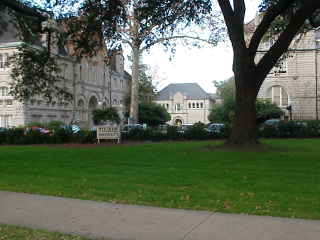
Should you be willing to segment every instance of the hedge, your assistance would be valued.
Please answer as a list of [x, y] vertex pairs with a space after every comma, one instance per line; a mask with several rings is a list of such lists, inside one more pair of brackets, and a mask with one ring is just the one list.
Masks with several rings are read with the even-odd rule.
[[[15, 128], [0, 132], [0, 144], [4, 145], [19, 144], [50, 144], [73, 143], [96, 143], [96, 131], [84, 131], [82, 130], [75, 134], [68, 128], [56, 128], [49, 133], [42, 133], [38, 130], [34, 130], [21, 128]], [[126, 133], [122, 134], [122, 140], [139, 141], [143, 141], [194, 140], [226, 139], [230, 133], [230, 128], [227, 124], [219, 133], [211, 133], [205, 130], [205, 125], [200, 123], [196, 123], [183, 132], [174, 126], [168, 126], [165, 131], [154, 128], [142, 129], [134, 129]], [[290, 121], [288, 122], [282, 122], [272, 125], [267, 125], [263, 124], [259, 126], [259, 136], [266, 138], [301, 138], [320, 137], [320, 121]]]

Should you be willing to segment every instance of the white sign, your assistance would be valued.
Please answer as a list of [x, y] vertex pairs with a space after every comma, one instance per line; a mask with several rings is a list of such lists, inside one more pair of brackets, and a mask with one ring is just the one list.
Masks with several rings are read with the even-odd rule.
[[114, 125], [105, 125], [103, 126], [97, 126], [97, 135], [98, 143], [100, 143], [100, 139], [106, 139], [108, 140], [113, 139], [117, 139], [118, 141], [118, 143], [120, 143], [121, 135], [120, 130], [120, 126]]

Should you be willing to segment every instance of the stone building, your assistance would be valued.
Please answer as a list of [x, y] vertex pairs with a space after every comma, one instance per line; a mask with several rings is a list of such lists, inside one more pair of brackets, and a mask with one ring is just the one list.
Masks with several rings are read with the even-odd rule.
[[[88, 128], [92, 126], [92, 112], [94, 109], [112, 106], [118, 109], [120, 115], [123, 119], [124, 107], [124, 99], [129, 94], [131, 86], [131, 79], [129, 74], [124, 71], [124, 57], [120, 54], [115, 56], [110, 67], [105, 67], [103, 54], [99, 54], [94, 57], [77, 60], [69, 54], [70, 50], [67, 46], [61, 47], [56, 46], [52, 48], [52, 53], [58, 57], [58, 62], [62, 69], [64, 78], [67, 80], [62, 83], [64, 88], [69, 90], [73, 94], [74, 98], [73, 102], [62, 102], [58, 100], [48, 103], [40, 96], [34, 97], [26, 102], [19, 102], [9, 95], [10, 82], [12, 81], [10, 76], [11, 70], [8, 63], [9, 56], [13, 54], [22, 43], [17, 36], [15, 27], [9, 26], [7, 32], [0, 36], [0, 127], [5, 127], [22, 126], [32, 122], [39, 122], [44, 123], [56, 120], [62, 121], [67, 124], [73, 121], [79, 121], [81, 126]], [[42, 34], [40, 41], [40, 47], [46, 43], [46, 35]]]
[[170, 115], [171, 115], [171, 119], [168, 123], [172, 125], [191, 124], [198, 122], [209, 123], [208, 116], [214, 105], [217, 98], [212, 94], [208, 94], [196, 83], [182, 83], [180, 84], [170, 84], [159, 92], [156, 97], [156, 103], [157, 103], [165, 107]]
[[[314, 29], [300, 36], [294, 40], [289, 49], [287, 57], [275, 67], [274, 67], [265, 80], [258, 94], [258, 98], [264, 99], [268, 99], [275, 103], [284, 110], [286, 119], [290, 119], [290, 112], [286, 108], [291, 105], [291, 114], [293, 120], [313, 120], [319, 118], [319, 91], [318, 87], [320, 75], [319, 76], [320, 70], [319, 66], [320, 62], [320, 29]], [[271, 38], [260, 45], [257, 55], [257, 59], [260, 59], [272, 45], [275, 39]], [[246, 26], [247, 30], [254, 29], [259, 18], [257, 18]]]

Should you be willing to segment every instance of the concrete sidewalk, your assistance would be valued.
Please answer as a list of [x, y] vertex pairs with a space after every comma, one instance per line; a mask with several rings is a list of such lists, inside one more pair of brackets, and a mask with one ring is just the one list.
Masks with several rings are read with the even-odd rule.
[[103, 237], [116, 240], [256, 240], [320, 240], [320, 221], [253, 216], [215, 213], [202, 211], [192, 211], [127, 205], [104, 203], [88, 201], [8, 192], [0, 191], [0, 223], [18, 225], [39, 229], [82, 235], [91, 238], [98, 238]]

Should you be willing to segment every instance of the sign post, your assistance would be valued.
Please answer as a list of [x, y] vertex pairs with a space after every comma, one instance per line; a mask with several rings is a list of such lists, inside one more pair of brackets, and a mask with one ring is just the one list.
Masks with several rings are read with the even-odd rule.
[[120, 126], [116, 125], [104, 125], [102, 126], [97, 126], [97, 139], [99, 144], [101, 142], [99, 141], [103, 139], [108, 140], [112, 140], [114, 139], [118, 141], [118, 145], [120, 143], [121, 135], [120, 130]]

